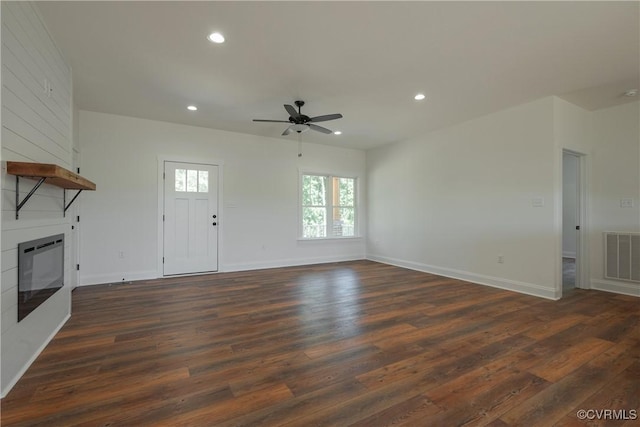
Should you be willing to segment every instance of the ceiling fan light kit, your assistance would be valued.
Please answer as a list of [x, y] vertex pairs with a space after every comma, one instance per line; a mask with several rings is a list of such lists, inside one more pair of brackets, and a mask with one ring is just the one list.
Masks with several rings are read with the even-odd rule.
[[303, 124], [296, 124], [289, 127], [290, 130], [295, 131], [299, 133], [305, 132], [311, 128], [307, 125]]
[[287, 104], [283, 105], [285, 109], [290, 116], [288, 121], [282, 120], [258, 119], [254, 119], [255, 122], [265, 122], [290, 123], [291, 125], [286, 128], [282, 134], [284, 136], [288, 135], [293, 131], [299, 134], [308, 130], [311, 129], [315, 131], [327, 134], [331, 134], [334, 132], [322, 126], [315, 125], [314, 123], [328, 121], [342, 118], [343, 117], [340, 113], [311, 117], [307, 116], [301, 113], [301, 107], [305, 105], [304, 101], [298, 100], [294, 102], [298, 108], [297, 112], [294, 106]]

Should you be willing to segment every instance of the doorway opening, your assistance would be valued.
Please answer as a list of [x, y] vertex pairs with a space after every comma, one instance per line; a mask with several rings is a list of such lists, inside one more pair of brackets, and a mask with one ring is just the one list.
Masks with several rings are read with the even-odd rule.
[[562, 260], [562, 288], [563, 294], [573, 289], [581, 287], [581, 266], [582, 256], [581, 244], [582, 200], [582, 175], [581, 170], [582, 154], [564, 150], [562, 161]]

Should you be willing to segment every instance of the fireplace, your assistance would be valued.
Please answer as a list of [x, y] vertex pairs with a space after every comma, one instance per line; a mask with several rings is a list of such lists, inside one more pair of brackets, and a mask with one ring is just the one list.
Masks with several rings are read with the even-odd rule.
[[50, 297], [64, 285], [64, 233], [18, 244], [18, 321], [22, 320]]

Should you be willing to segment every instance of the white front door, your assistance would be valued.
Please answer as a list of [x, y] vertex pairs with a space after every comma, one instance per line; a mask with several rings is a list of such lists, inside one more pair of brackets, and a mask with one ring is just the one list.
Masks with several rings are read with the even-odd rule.
[[185, 274], [218, 271], [218, 166], [205, 164], [183, 163], [164, 161], [164, 242], [163, 275]]

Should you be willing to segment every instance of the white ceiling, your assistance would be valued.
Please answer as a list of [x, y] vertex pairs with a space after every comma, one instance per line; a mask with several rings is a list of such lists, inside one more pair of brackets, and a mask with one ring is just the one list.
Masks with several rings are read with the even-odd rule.
[[[634, 100], [623, 96], [624, 90], [640, 87], [639, 2], [169, 2], [46, 2], [37, 3], [47, 26], [73, 70], [75, 103], [80, 109], [124, 115], [279, 138], [286, 124], [252, 123], [252, 118], [288, 120], [282, 105], [300, 99], [307, 102], [302, 112], [312, 116], [342, 112], [345, 118], [321, 124], [331, 129], [344, 131], [342, 136], [305, 132], [301, 140], [364, 149], [404, 139], [545, 96], [557, 95], [588, 109], [596, 109]], [[214, 45], [205, 38], [212, 31], [221, 31], [228, 41], [221, 45]], [[425, 92], [427, 99], [419, 103], [412, 98], [416, 92]], [[185, 110], [190, 103], [200, 107], [196, 113]], [[284, 138], [297, 141], [296, 134]]]

